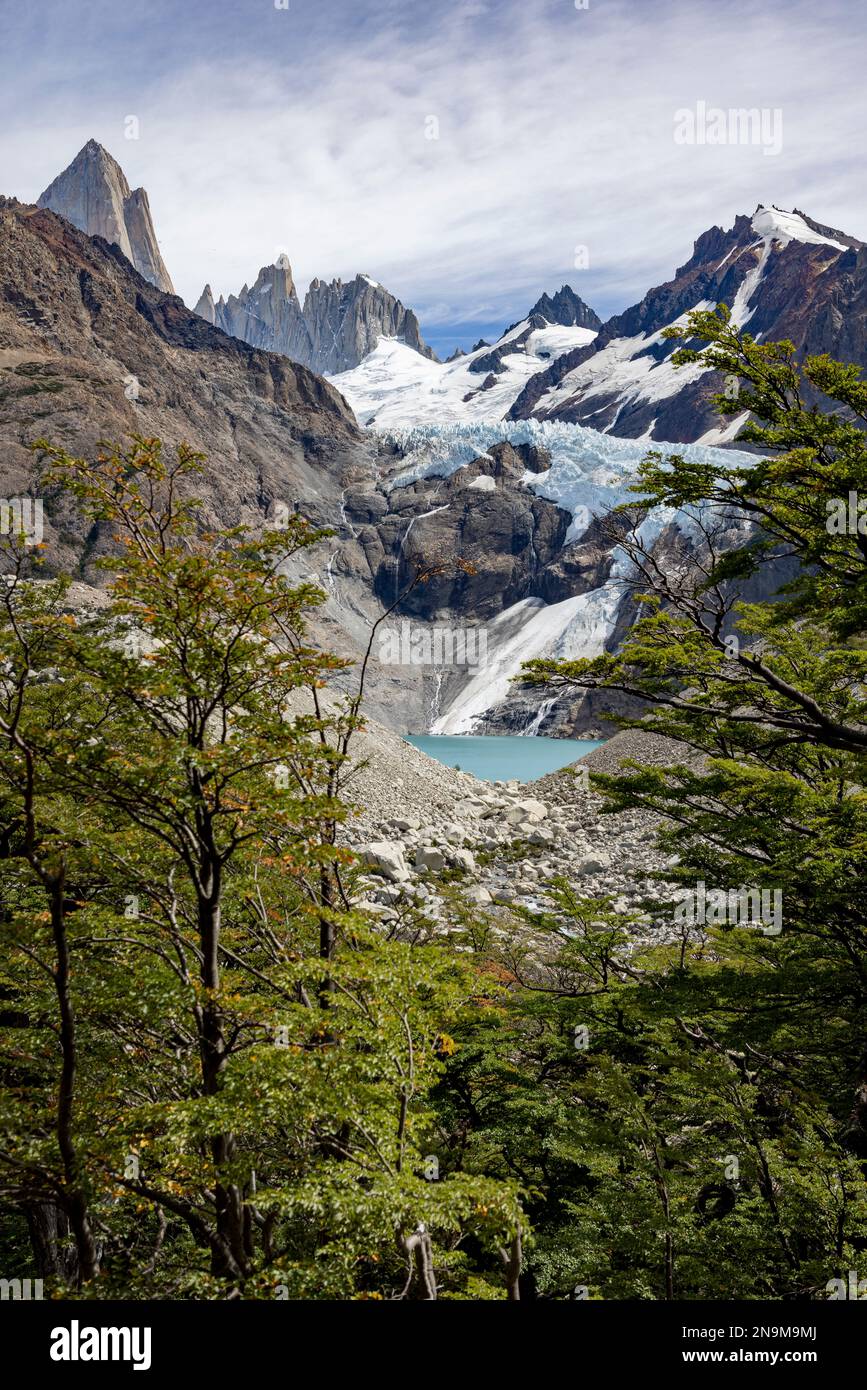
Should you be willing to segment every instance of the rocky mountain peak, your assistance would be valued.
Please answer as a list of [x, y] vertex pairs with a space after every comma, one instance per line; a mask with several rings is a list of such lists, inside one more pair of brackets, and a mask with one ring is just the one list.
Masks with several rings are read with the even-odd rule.
[[116, 245], [144, 278], [161, 290], [174, 295], [174, 288], [160, 253], [146, 191], [142, 188], [131, 190], [121, 167], [103, 146], [92, 138], [82, 148], [71, 163], [41, 194], [37, 204], [58, 214], [88, 235], [99, 236]]
[[353, 280], [345, 283], [339, 278], [327, 284], [317, 279], [311, 282], [305, 299], [303, 313], [308, 330], [316, 369], [331, 374], [336, 374], [358, 365], [377, 345], [382, 337], [400, 339], [424, 357], [435, 360], [435, 353], [424, 343], [416, 315], [368, 275], [359, 273]]
[[572, 289], [569, 285], [564, 284], [552, 297], [545, 292], [532, 308], [528, 317], [540, 316], [548, 322], [566, 326], [575, 326], [598, 330], [602, 325], [602, 320]]
[[592, 422], [592, 428], [640, 439], [725, 444], [734, 441], [747, 416], [721, 424], [712, 399], [722, 379], [696, 365], [675, 369], [670, 358], [676, 346], [661, 339], [662, 331], [695, 309], [727, 303], [735, 325], [763, 340], [792, 340], [799, 354], [829, 352], [834, 358], [867, 363], [864, 278], [867, 267], [863, 241], [816, 221], [803, 212], [761, 203], [752, 216], [738, 215], [728, 230], [713, 225], [696, 239], [691, 258], [676, 270], [674, 278], [647, 291], [639, 302], [604, 322], [592, 344], [561, 356], [549, 368], [531, 379], [513, 405], [511, 418], [534, 417], [581, 424]]
[[216, 323], [216, 307], [210, 284], [206, 284], [202, 293], [195, 307], [194, 312], [212, 324]]
[[360, 273], [348, 283], [337, 277], [328, 283], [314, 276], [301, 307], [288, 258], [283, 252], [272, 266], [263, 267], [251, 289], [245, 284], [239, 294], [217, 302], [211, 319], [212, 294], [206, 286], [195, 311], [230, 334], [256, 346], [285, 355], [320, 373], [334, 374], [356, 367], [383, 337], [398, 338], [425, 357], [435, 360], [435, 356], [423, 341], [417, 317], [369, 275]]
[[261, 298], [267, 294], [274, 302], [275, 308], [282, 301], [297, 301], [297, 294], [288, 257], [281, 255], [275, 263], [261, 267], [251, 290], [244, 286], [242, 294], [252, 299]]

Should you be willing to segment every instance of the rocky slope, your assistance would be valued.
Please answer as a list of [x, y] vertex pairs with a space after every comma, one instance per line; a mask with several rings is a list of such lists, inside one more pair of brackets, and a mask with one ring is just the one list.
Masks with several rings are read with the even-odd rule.
[[[665, 872], [668, 862], [655, 844], [659, 819], [642, 811], [602, 814], [604, 799], [590, 789], [579, 769], [616, 771], [625, 757], [666, 764], [685, 751], [657, 737], [638, 733], [619, 734], [580, 763], [532, 783], [486, 782], [436, 763], [385, 729], [372, 725], [358, 737], [348, 792], [357, 809], [344, 826], [341, 839], [356, 852], [367, 873], [358, 886], [358, 898], [385, 923], [397, 925], [411, 908], [419, 909], [443, 931], [448, 931], [442, 877], [456, 871], [465, 896], [502, 931], [508, 931], [510, 908], [543, 908], [550, 883], [564, 877], [579, 892], [594, 896], [611, 895], [615, 912], [630, 915], [633, 938], [659, 942], [676, 938], [672, 913], [662, 907], [673, 891]], [[659, 902], [658, 913], [645, 904]]]
[[510, 418], [534, 418], [593, 424], [594, 428], [626, 437], [673, 442], [697, 441], [724, 443], [734, 438], [746, 417], [738, 417], [721, 429], [710, 398], [722, 388], [719, 376], [691, 368], [674, 369], [669, 360], [677, 345], [661, 339], [661, 331], [693, 309], [727, 302], [736, 323], [761, 340], [790, 339], [802, 353], [826, 353], [867, 367], [867, 245], [854, 237], [815, 222], [804, 213], [759, 207], [753, 217], [738, 216], [728, 233], [714, 226], [696, 240], [692, 257], [676, 271], [674, 279], [650, 290], [640, 302], [603, 324], [592, 343], [561, 356], [528, 383], [510, 409]]
[[[384, 469], [397, 464], [395, 453], [361, 431], [345, 401], [327, 381], [284, 356], [266, 353], [217, 329], [139, 276], [117, 245], [87, 235], [53, 212], [0, 197], [0, 496], [42, 496], [32, 443], [43, 436], [82, 456], [93, 456], [105, 439], [127, 447], [133, 433], [159, 437], [170, 450], [183, 440], [207, 456], [206, 472], [195, 484], [203, 525], [263, 524], [279, 507], [300, 508], [315, 525], [335, 529], [336, 537], [298, 556], [292, 574], [318, 581], [329, 598], [312, 621], [312, 635], [329, 649], [357, 663], [370, 638], [371, 626], [383, 609], [369, 566], [347, 563], [335, 574], [341, 551], [356, 547], [355, 524], [346, 513], [345, 497], [373, 495]], [[103, 528], [92, 529], [62, 497], [44, 497], [44, 537], [49, 565], [95, 584], [102, 582], [93, 563], [111, 544]], [[424, 728], [424, 673], [382, 666], [374, 659], [368, 686], [370, 710], [400, 728]]]
[[144, 278], [161, 290], [173, 295], [174, 289], [159, 249], [146, 192], [142, 187], [131, 191], [122, 169], [107, 151], [95, 140], [90, 140], [67, 167], [39, 197], [38, 206], [47, 208], [64, 217], [76, 227], [92, 236], [99, 236], [118, 247]]
[[[52, 212], [0, 197], [0, 435], [3, 496], [34, 487], [34, 458], [28, 446], [42, 434], [80, 453], [92, 453], [101, 439], [123, 441], [132, 433], [160, 436], [170, 448], [183, 439], [209, 457], [200, 489], [204, 522], [260, 522], [280, 501], [291, 506], [300, 498], [312, 519], [327, 524], [338, 514], [341, 487], [354, 468], [370, 469], [370, 453], [344, 400], [321, 378], [282, 356], [268, 355], [218, 331], [139, 275], [115, 244], [86, 235]], [[53, 560], [79, 571], [98, 546], [79, 521], [47, 499], [46, 539]]]
[[424, 358], [436, 360], [434, 354], [423, 341], [417, 317], [379, 284], [361, 273], [351, 282], [312, 280], [302, 307], [293, 280], [289, 259], [282, 254], [274, 265], [262, 268], [252, 288], [245, 285], [238, 294], [215, 300], [208, 284], [196, 306], [196, 312], [228, 333], [258, 347], [283, 354], [320, 373], [338, 374], [356, 366], [375, 348], [382, 337], [397, 340]]

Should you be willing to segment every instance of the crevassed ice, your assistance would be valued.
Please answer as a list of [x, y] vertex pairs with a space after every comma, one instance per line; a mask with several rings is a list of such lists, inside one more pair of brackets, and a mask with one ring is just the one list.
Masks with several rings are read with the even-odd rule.
[[580, 523], [628, 499], [639, 465], [649, 452], [674, 453], [699, 462], [753, 462], [754, 456], [735, 450], [722, 450], [706, 444], [670, 444], [665, 442], [627, 439], [605, 434], [588, 427], [556, 421], [525, 420], [510, 422], [413, 426], [376, 432], [387, 442], [397, 446], [405, 456], [405, 465], [388, 485], [394, 489], [428, 476], [447, 477], [489, 451], [497, 442], [532, 445], [545, 450], [551, 458], [550, 468], [542, 473], [525, 472], [523, 482], [540, 496], [552, 501], [573, 514], [573, 527], [567, 541], [575, 540]]

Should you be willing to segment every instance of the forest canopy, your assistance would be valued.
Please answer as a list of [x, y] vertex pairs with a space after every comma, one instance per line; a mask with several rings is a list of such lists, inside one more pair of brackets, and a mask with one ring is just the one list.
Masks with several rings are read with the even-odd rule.
[[[103, 604], [74, 605], [69, 580], [34, 567], [32, 548], [8, 536], [0, 611], [0, 1238], [5, 1273], [38, 1276], [64, 1297], [178, 1299], [822, 1299], [867, 1248], [867, 805], [865, 801], [867, 538], [858, 527], [829, 526], [834, 498], [867, 497], [867, 391], [856, 370], [817, 356], [797, 365], [791, 344], [756, 344], [721, 307], [690, 316], [676, 360], [703, 363], [738, 384], [718, 398], [725, 415], [750, 411], [755, 463], [745, 469], [649, 455], [635, 483], [635, 501], [612, 517], [642, 613], [617, 652], [581, 662], [531, 661], [522, 674], [528, 688], [626, 693], [639, 709], [620, 723], [675, 739], [684, 757], [591, 779], [612, 812], [637, 807], [656, 813], [674, 885], [730, 893], [747, 884], [781, 897], [781, 931], [694, 917], [675, 942], [636, 939], [630, 915], [560, 879], [548, 884], [544, 908], [487, 909], [469, 901], [465, 874], [446, 875], [449, 933], [438, 932], [417, 906], [389, 930], [360, 906], [359, 865], [340, 838], [353, 804], [346, 780], [363, 692], [323, 700], [345, 663], [314, 644], [308, 626], [322, 591], [286, 578], [286, 561], [322, 538], [298, 513], [277, 531], [201, 530], [194, 496], [201, 456], [142, 437], [83, 461], [42, 440], [43, 480], [112, 536]], [[670, 507], [691, 540], [689, 569], [667, 570], [641, 538], [649, 507]]]

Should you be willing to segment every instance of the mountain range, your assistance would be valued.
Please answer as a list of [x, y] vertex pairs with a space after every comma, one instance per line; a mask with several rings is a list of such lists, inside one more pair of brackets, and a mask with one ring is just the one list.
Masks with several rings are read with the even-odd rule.
[[377, 282], [362, 273], [346, 284], [339, 279], [326, 283], [316, 278], [310, 283], [302, 308], [292, 277], [289, 258], [282, 254], [274, 264], [262, 268], [251, 289], [245, 285], [238, 294], [214, 301], [211, 287], [207, 284], [194, 310], [213, 324], [255, 346], [283, 354], [321, 373], [340, 373], [357, 365], [375, 348], [382, 337], [398, 339], [424, 358], [436, 360], [433, 352], [423, 341], [417, 317]]
[[[867, 367], [867, 245], [854, 237], [815, 222], [804, 213], [759, 207], [752, 217], [738, 216], [729, 232], [715, 226], [696, 240], [692, 255], [670, 281], [649, 290], [639, 303], [602, 323], [590, 309], [570, 327], [562, 326], [573, 292], [566, 286], [552, 300], [543, 295], [525, 320], [509, 329], [498, 342], [447, 365], [422, 364], [400, 343], [385, 340], [358, 367], [333, 378], [364, 423], [382, 428], [529, 419], [584, 424], [607, 434], [648, 441], [728, 444], [736, 438], [747, 417], [741, 414], [721, 427], [711, 399], [722, 388], [719, 376], [696, 367], [674, 368], [670, 357], [679, 345], [663, 338], [663, 329], [683, 320], [690, 310], [714, 307], [720, 300], [730, 305], [734, 322], [761, 340], [789, 339], [801, 354], [825, 352]], [[487, 372], [482, 394], [471, 373]]]
[[722, 443], [734, 439], [747, 417], [737, 417], [721, 431], [709, 397], [720, 388], [719, 377], [696, 368], [673, 368], [669, 358], [678, 345], [661, 338], [661, 331], [693, 310], [728, 303], [735, 323], [760, 341], [789, 339], [800, 354], [826, 353], [867, 366], [867, 245], [853, 236], [819, 224], [804, 213], [759, 206], [752, 217], [738, 216], [728, 232], [714, 226], [696, 240], [692, 255], [669, 282], [650, 290], [639, 303], [606, 321], [588, 348], [561, 355], [547, 370], [530, 381], [510, 408], [510, 419], [533, 418], [592, 424], [594, 428], [633, 438]]
[[[860, 239], [817, 222], [803, 212], [760, 206], [751, 217], [739, 214], [729, 230], [714, 226], [696, 239], [691, 256], [666, 283], [650, 289], [638, 303], [604, 322], [568, 285], [541, 295], [523, 320], [507, 329], [495, 344], [482, 343], [441, 363], [424, 341], [416, 314], [370, 276], [360, 273], [351, 281], [313, 279], [301, 304], [286, 254], [261, 269], [253, 285], [217, 300], [206, 284], [194, 312], [231, 336], [332, 377], [363, 423], [380, 428], [529, 419], [585, 424], [620, 437], [668, 442], [731, 443], [745, 421], [739, 416], [721, 428], [710, 399], [721, 384], [711, 373], [673, 368], [670, 358], [676, 346], [662, 337], [663, 330], [696, 308], [728, 302], [735, 322], [760, 339], [790, 339], [800, 352], [825, 352], [867, 366], [867, 247]], [[116, 244], [145, 279], [168, 293], [174, 292], [159, 250], [145, 190], [131, 191], [119, 164], [92, 139], [38, 200], [87, 233]]]
[[[389, 666], [374, 655], [370, 669], [370, 711], [398, 730], [583, 733], [599, 724], [592, 699], [547, 700], [541, 709], [510, 682], [523, 660], [536, 654], [587, 655], [615, 646], [635, 614], [616, 551], [598, 519], [625, 496], [649, 441], [667, 442], [707, 459], [720, 444], [731, 450], [739, 422], [721, 431], [709, 406], [714, 381], [673, 365], [661, 330], [692, 308], [727, 299], [738, 322], [764, 338], [791, 337], [799, 350], [822, 351], [866, 365], [865, 243], [799, 214], [768, 207], [699, 236], [689, 262], [632, 308], [603, 323], [569, 286], [542, 297], [499, 338], [443, 363], [426, 350], [413, 315], [368, 278], [312, 284], [302, 309], [285, 256], [222, 308], [238, 316], [230, 333], [209, 293], [191, 311], [171, 292], [143, 190], [132, 193], [116, 163], [92, 141], [34, 206], [0, 197], [0, 487], [6, 497], [34, 492], [33, 441], [44, 435], [87, 457], [106, 438], [121, 442], [132, 433], [160, 436], [169, 448], [184, 439], [208, 456], [198, 491], [206, 525], [261, 524], [281, 503], [296, 506], [335, 535], [298, 561], [298, 573], [318, 580], [328, 598], [314, 621], [314, 637], [352, 659], [366, 648], [372, 622], [407, 589], [418, 566], [437, 560], [442, 572], [400, 600], [394, 619], [421, 626], [485, 627], [489, 658], [484, 670]], [[90, 586], [101, 582], [92, 561], [111, 547], [110, 537], [84, 524], [62, 498], [45, 497], [47, 558]], [[666, 563], [689, 562], [690, 539], [663, 517], [649, 533]], [[333, 368], [328, 379], [298, 359], [304, 354]]]

